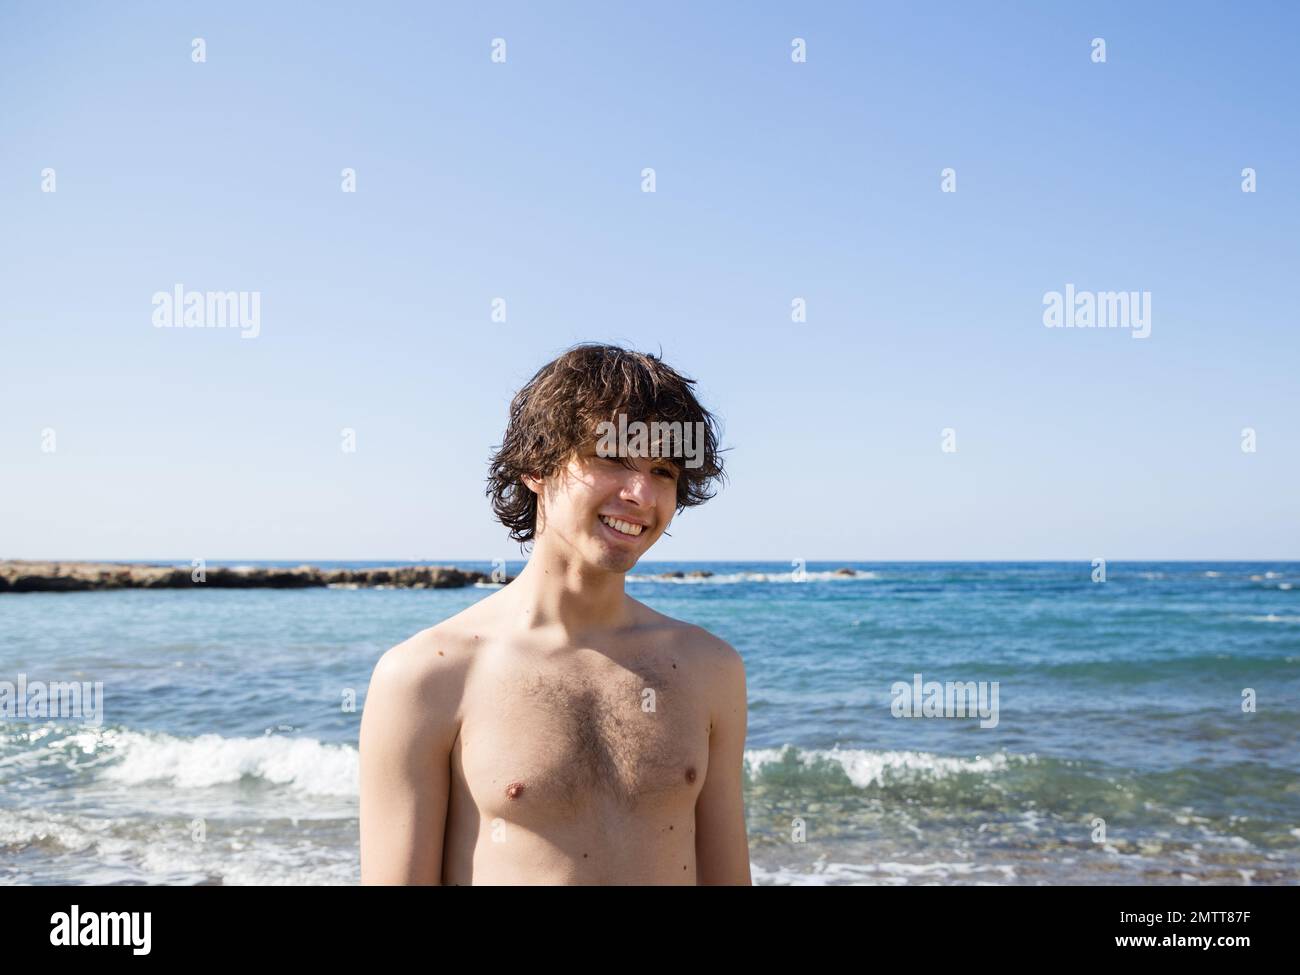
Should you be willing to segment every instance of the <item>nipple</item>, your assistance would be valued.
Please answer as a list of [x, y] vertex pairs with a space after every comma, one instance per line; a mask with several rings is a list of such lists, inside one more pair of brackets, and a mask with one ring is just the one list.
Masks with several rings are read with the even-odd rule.
[[507, 786], [505, 791], [506, 795], [509, 799], [517, 799], [523, 792], [526, 786], [521, 782], [513, 782]]
[[694, 783], [697, 774], [694, 767], [688, 767], [685, 772], [685, 778], [688, 783]]

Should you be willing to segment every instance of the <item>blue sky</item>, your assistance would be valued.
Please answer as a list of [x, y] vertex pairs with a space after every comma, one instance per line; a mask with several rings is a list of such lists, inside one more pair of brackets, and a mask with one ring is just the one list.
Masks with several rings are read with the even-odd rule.
[[[1133, 4], [602, 4], [348, 5], [313, 14], [255, 4], [125, 5], [7, 3], [0, 10], [0, 384], [0, 556], [36, 558], [520, 558], [482, 496], [487, 457], [503, 431], [510, 396], [547, 360], [574, 342], [604, 339], [658, 352], [692, 378], [724, 424], [730, 482], [711, 503], [680, 515], [649, 559], [1280, 559], [1300, 556], [1299, 150], [1294, 46], [1300, 15], [1292, 5]], [[154, 329], [151, 297], [180, 283], [191, 289], [261, 292], [260, 335], [245, 341], [235, 329]], [[1152, 335], [1043, 327], [1043, 294], [1065, 288], [1151, 292]], [[939, 192], [944, 167], [957, 170], [957, 193]], [[793, 37], [807, 39], [807, 63], [790, 61]], [[357, 193], [340, 192], [342, 168], [356, 169]], [[1257, 193], [1240, 192], [1244, 167], [1257, 170]], [[642, 167], [656, 169], [656, 193], [641, 193]], [[807, 300], [808, 321], [789, 320], [794, 297]], [[1242, 428], [1257, 430], [1257, 452], [1240, 450]], [[495, 297], [507, 299], [507, 322], [489, 320]], [[1092, 38], [1106, 39], [1106, 63], [1090, 60]], [[340, 450], [342, 428], [356, 430], [356, 453]], [[940, 450], [942, 429], [956, 430], [957, 452]], [[495, 37], [507, 41], [505, 64], [490, 60]], [[194, 37], [206, 41], [206, 63], [190, 60]], [[56, 192], [40, 190], [45, 168], [55, 169]]]

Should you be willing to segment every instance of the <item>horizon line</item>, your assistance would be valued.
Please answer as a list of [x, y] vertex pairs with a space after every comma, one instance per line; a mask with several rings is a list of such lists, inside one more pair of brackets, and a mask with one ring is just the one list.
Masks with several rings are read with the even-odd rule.
[[[1101, 556], [1090, 558], [1000, 558], [836, 559], [820, 558], [804, 560], [805, 566], [814, 563], [837, 564], [1049, 564], [1091, 563]], [[494, 558], [405, 559], [373, 558], [249, 558], [203, 557], [206, 564], [221, 563], [293, 562], [297, 565], [350, 562], [374, 562], [398, 565], [434, 565], [453, 566], [460, 563], [494, 563]], [[143, 563], [169, 565], [191, 564], [194, 558], [84, 558], [3, 556], [0, 562], [92, 563], [120, 564]], [[1300, 557], [1211, 558], [1161, 558], [1105, 557], [1106, 564], [1125, 563], [1261, 563], [1265, 562], [1300, 563]], [[636, 565], [677, 564], [789, 564], [793, 559], [702, 559], [688, 558], [684, 559], [641, 559]], [[530, 561], [528, 557], [506, 559], [506, 563]]]

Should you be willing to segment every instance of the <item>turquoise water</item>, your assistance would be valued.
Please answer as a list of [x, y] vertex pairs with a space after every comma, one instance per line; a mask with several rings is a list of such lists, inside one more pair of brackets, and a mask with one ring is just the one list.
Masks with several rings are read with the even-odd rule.
[[[1105, 583], [1094, 583], [1089, 563], [811, 563], [802, 582], [785, 563], [643, 563], [628, 579], [628, 592], [662, 612], [702, 625], [732, 643], [746, 660], [750, 702], [746, 802], [754, 876], [758, 883], [1298, 883], [1300, 868], [1300, 563], [1179, 563], [1109, 563]], [[383, 650], [488, 594], [477, 590], [145, 590], [0, 596], [0, 679], [104, 681], [103, 724], [64, 719], [0, 719], [0, 881], [11, 883], [355, 883], [357, 879], [357, 733], [368, 675]], [[996, 726], [977, 717], [895, 717], [892, 687], [922, 680], [997, 683]], [[714, 572], [706, 579], [662, 580], [656, 572]], [[1256, 711], [1242, 712], [1244, 689], [1254, 691]]]

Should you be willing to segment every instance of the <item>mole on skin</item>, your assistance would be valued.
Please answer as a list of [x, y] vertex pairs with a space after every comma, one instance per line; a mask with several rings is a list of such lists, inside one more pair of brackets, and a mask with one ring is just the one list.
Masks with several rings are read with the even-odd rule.
[[522, 782], [514, 782], [507, 786], [505, 791], [508, 798], [515, 799], [519, 797], [523, 792], [525, 787]]

